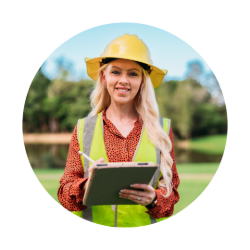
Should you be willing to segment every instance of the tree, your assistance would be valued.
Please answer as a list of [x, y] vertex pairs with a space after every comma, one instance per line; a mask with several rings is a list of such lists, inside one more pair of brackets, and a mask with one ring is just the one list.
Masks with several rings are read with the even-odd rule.
[[47, 89], [51, 83], [51, 82], [43, 73], [41, 69], [40, 67], [34, 78], [29, 89], [26, 99], [24, 108], [23, 117], [23, 128], [24, 132], [40, 132], [47, 131], [48, 129], [47, 123], [48, 119], [48, 117], [43, 104], [47, 96]]

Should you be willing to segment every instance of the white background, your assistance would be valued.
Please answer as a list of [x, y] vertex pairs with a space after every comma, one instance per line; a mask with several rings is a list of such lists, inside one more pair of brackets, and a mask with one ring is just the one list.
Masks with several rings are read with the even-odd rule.
[[[249, 225], [250, 221], [249, 188], [250, 171], [249, 156], [249, 83], [250, 59], [249, 14], [248, 1], [191, 1], [121, 1], [46, 1], [29, 1], [1, 1], [0, 8], [1, 38], [0, 42], [1, 96], [1, 178], [0, 187], [1, 211], [0, 215], [1, 225], [1, 249], [87, 249], [133, 249], [138, 248], [157, 249], [249, 249]], [[22, 114], [26, 96], [31, 82], [38, 69], [48, 56], [61, 44], [73, 36], [87, 29], [100, 25], [115, 22], [136, 22], [154, 26], [172, 33], [182, 39], [194, 48], [205, 60], [215, 74], [222, 88], [228, 111], [228, 139], [224, 156], [218, 171], [208, 187], [198, 199], [177, 215], [163, 222], [151, 226], [125, 229], [100, 226], [77, 218], [54, 201], [41, 186], [31, 169], [25, 152], [22, 135]]]

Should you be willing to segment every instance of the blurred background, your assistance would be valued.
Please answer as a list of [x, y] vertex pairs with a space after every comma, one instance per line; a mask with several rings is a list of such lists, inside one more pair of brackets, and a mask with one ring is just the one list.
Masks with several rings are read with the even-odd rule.
[[174, 141], [177, 169], [180, 176], [180, 184], [179, 188], [180, 200], [176, 205], [174, 215], [190, 204], [200, 195], [210, 182], [219, 166], [225, 148], [227, 129], [227, 116], [225, 102], [218, 82], [212, 71], [200, 55], [182, 40], [167, 32], [147, 25], [127, 23], [119, 23], [100, 26], [83, 32], [70, 39], [57, 48], [46, 60], [36, 74], [32, 82], [26, 98], [23, 115], [23, 128], [25, 148], [31, 165], [38, 179], [50, 195], [58, 202], [57, 195], [57, 190], [59, 186], [59, 181], [64, 171], [71, 134], [79, 119], [87, 116], [91, 109], [89, 97], [96, 83], [87, 76], [84, 57], [97, 57], [102, 53], [106, 45], [116, 37], [125, 33], [135, 34], [146, 43], [150, 50], [154, 64], [169, 71], [160, 87], [156, 88], [155, 92], [161, 116], [171, 119], [171, 124], [174, 134]]

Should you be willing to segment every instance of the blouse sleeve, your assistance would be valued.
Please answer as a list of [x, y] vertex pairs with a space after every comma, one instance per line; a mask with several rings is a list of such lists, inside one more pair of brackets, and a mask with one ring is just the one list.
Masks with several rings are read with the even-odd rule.
[[84, 173], [82, 164], [80, 156], [77, 152], [80, 150], [77, 138], [77, 125], [74, 130], [71, 138], [67, 160], [65, 170], [63, 175], [60, 181], [60, 186], [57, 194], [59, 202], [61, 203], [63, 207], [70, 211], [80, 211], [84, 209], [84, 205], [82, 205], [83, 195], [84, 197], [84, 192], [83, 187], [88, 178], [84, 178]]
[[170, 128], [170, 131], [169, 136], [171, 140], [172, 144], [172, 149], [170, 153], [171, 156], [173, 160], [172, 173], [172, 192], [170, 196], [166, 198], [163, 197], [162, 194], [166, 194], [166, 189], [161, 188], [157, 188], [155, 191], [157, 196], [157, 201], [156, 206], [152, 209], [148, 209], [147, 213], [156, 218], [168, 217], [172, 215], [174, 211], [174, 206], [179, 200], [179, 195], [177, 191], [180, 181], [179, 182], [179, 177], [177, 172], [175, 159], [174, 150], [173, 135], [172, 128]]

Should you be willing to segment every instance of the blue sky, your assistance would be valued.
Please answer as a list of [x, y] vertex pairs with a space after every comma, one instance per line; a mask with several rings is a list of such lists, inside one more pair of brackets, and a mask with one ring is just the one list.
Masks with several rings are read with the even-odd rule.
[[180, 80], [184, 79], [187, 71], [187, 62], [199, 60], [203, 65], [204, 72], [210, 72], [211, 70], [204, 60], [194, 49], [181, 39], [166, 31], [147, 25], [132, 23], [116, 23], [114, 24], [109, 24], [100, 26], [81, 32], [60, 45], [47, 59], [43, 65], [42, 70], [52, 80], [57, 74], [56, 59], [63, 57], [73, 64], [73, 76], [75, 79], [84, 78], [88, 78], [86, 71], [86, 67], [84, 58], [87, 57], [91, 58], [100, 56], [108, 43], [117, 37], [123, 35], [124, 33], [135, 34], [146, 43], [151, 53], [151, 55], [154, 65], [160, 68], [169, 70], [166, 79], [178, 79]]

